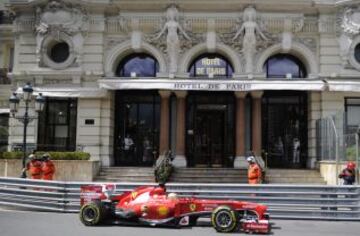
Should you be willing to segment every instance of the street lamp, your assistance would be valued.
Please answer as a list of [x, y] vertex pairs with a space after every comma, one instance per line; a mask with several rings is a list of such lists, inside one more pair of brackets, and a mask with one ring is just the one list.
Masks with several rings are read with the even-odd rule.
[[[20, 117], [15, 116], [15, 113], [17, 113], [19, 105], [20, 99], [17, 95], [16, 93], [13, 93], [9, 99], [10, 107], [10, 111], [12, 115], [12, 117], [18, 120], [24, 124], [23, 135], [23, 154], [22, 165], [23, 169], [25, 168], [26, 164], [26, 149], [27, 128], [28, 124], [35, 118], [28, 115], [29, 103], [30, 103], [32, 99], [33, 89], [30, 83], [27, 83], [23, 88], [23, 94], [22, 98], [25, 104], [25, 112], [23, 116], [18, 116]], [[35, 100], [35, 108], [36, 112], [38, 112], [42, 111], [44, 106], [45, 100], [45, 99], [40, 92]], [[21, 178], [26, 178], [26, 172], [22, 170]]]

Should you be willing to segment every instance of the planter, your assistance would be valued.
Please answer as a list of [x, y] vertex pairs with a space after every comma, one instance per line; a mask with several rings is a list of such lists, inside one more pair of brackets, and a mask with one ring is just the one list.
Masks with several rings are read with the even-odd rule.
[[[53, 160], [56, 169], [54, 177], [54, 180], [63, 181], [92, 181], [99, 172], [100, 168], [100, 161], [82, 160]], [[5, 177], [20, 177], [21, 172], [22, 168], [22, 159], [0, 159], [0, 176]]]

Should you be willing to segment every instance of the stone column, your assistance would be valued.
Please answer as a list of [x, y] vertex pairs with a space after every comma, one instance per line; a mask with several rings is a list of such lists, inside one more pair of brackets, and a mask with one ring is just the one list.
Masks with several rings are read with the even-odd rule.
[[251, 94], [253, 100], [252, 101], [252, 150], [258, 158], [259, 157], [261, 156], [262, 142], [262, 127], [261, 120], [262, 122], [261, 109], [261, 98], [263, 94], [263, 91], [252, 91]]
[[173, 161], [173, 165], [176, 167], [186, 167], [187, 164], [185, 154], [185, 125], [186, 115], [185, 117], [186, 109], [186, 104], [185, 100], [187, 93], [186, 91], [177, 91], [175, 92], [177, 99], [177, 104], [176, 109], [177, 107], [176, 116], [177, 116], [176, 123], [176, 156], [174, 160]]
[[236, 149], [236, 153], [234, 163], [234, 168], [245, 168], [248, 166], [245, 157], [245, 98], [247, 94], [246, 92], [235, 92], [236, 100], [236, 137], [235, 141]]
[[159, 155], [163, 155], [169, 148], [169, 98], [171, 93], [170, 91], [166, 91], [161, 90], [159, 93], [161, 98], [160, 125], [160, 138], [159, 151]]

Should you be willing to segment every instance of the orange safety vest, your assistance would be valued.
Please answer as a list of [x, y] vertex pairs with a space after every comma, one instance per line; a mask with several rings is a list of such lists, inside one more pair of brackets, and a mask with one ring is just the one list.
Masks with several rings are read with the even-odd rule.
[[50, 160], [46, 160], [48, 161], [43, 161], [42, 165], [43, 179], [46, 180], [52, 180], [53, 178], [53, 176], [55, 172], [55, 168], [54, 163]]
[[34, 179], [40, 179], [41, 177], [42, 171], [41, 162], [37, 160], [31, 160], [28, 164], [28, 169], [30, 174], [33, 180]]
[[257, 165], [259, 164], [253, 163], [255, 164], [250, 164], [249, 168], [248, 169], [248, 180], [249, 184], [258, 184], [260, 183], [261, 175], [261, 168]]

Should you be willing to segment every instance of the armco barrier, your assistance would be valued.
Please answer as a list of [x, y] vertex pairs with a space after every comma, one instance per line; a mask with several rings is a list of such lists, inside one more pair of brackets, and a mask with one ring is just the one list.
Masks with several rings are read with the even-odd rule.
[[[360, 220], [360, 186], [339, 186], [295, 185], [261, 185], [251, 186], [244, 184], [198, 184], [176, 183], [169, 183], [167, 186], [168, 192], [175, 192], [182, 196], [203, 198], [226, 199], [230, 199], [263, 203], [269, 207], [269, 211], [271, 218], [280, 219], [308, 219], [331, 220]], [[79, 202], [80, 186], [93, 183], [87, 182], [39, 181], [26, 179], [12, 178], [0, 178], [0, 205], [19, 207], [37, 210], [61, 212], [79, 212]], [[116, 183], [116, 192], [120, 193], [142, 185], [149, 185], [149, 183]]]

